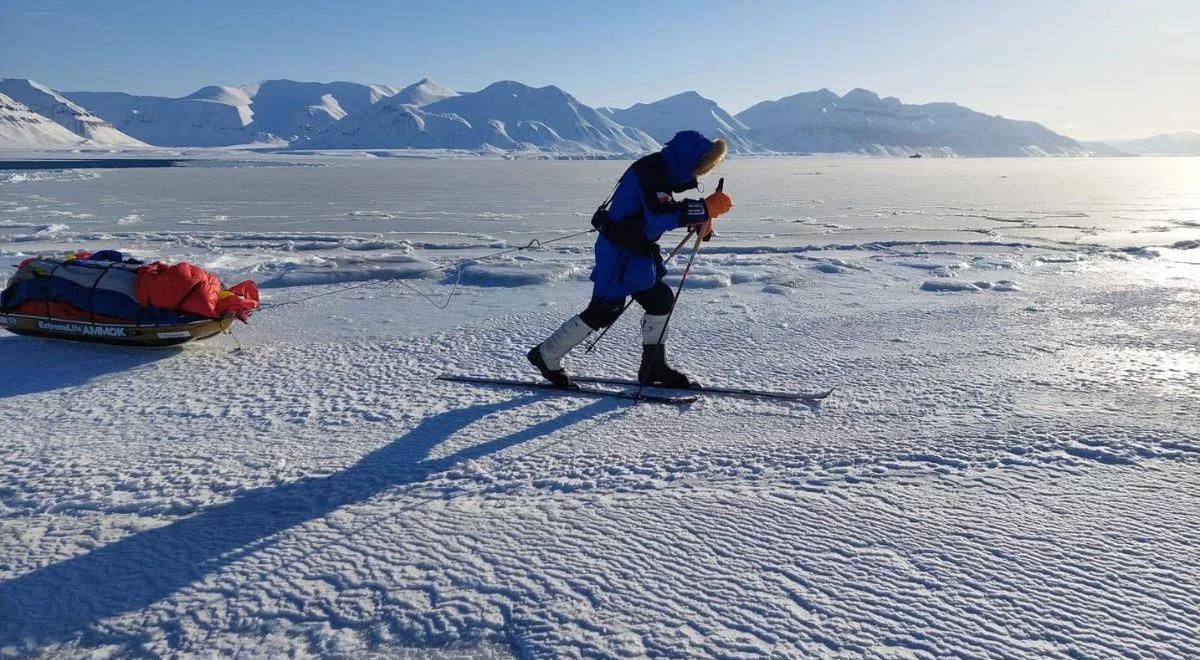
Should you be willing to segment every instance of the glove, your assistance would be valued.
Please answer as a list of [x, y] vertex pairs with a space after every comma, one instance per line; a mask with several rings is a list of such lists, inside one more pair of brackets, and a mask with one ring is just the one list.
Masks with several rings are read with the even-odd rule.
[[718, 217], [730, 211], [733, 205], [732, 197], [723, 192], [715, 192], [705, 197], [705, 202], [708, 212], [710, 220]]

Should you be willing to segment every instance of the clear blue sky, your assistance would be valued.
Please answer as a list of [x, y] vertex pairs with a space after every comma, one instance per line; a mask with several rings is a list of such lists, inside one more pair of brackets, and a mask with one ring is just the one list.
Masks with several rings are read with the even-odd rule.
[[456, 89], [473, 90], [499, 79], [558, 85], [590, 105], [624, 106], [694, 88], [735, 113], [758, 101], [824, 87], [842, 93], [859, 86], [912, 103], [949, 99], [988, 113], [1035, 120], [1079, 138], [1128, 137], [1200, 127], [1200, 0], [1027, 0], [890, 2], [711, 1], [544, 1], [466, 2], [459, 0], [427, 0], [421, 3], [365, 1], [0, 0], [0, 76], [32, 78], [62, 90], [111, 90], [177, 96], [209, 84], [238, 84], [273, 78], [378, 82], [401, 86], [427, 76]]

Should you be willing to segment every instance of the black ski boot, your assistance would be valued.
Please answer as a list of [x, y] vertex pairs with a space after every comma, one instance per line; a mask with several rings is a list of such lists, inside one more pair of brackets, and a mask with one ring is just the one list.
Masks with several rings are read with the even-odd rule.
[[686, 375], [668, 366], [665, 360], [666, 347], [664, 343], [653, 345], [643, 345], [642, 361], [638, 374], [638, 381], [644, 385], [658, 385], [673, 388], [689, 388], [694, 386], [694, 382]]
[[547, 366], [541, 352], [541, 345], [533, 347], [526, 355], [530, 363], [539, 370], [542, 376], [556, 388], [565, 389], [574, 389], [579, 387], [571, 381], [569, 376], [564, 369], [552, 370]]

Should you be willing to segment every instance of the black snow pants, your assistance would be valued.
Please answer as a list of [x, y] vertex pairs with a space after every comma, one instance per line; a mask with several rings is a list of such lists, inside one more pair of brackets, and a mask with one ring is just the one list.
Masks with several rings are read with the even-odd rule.
[[[626, 303], [626, 298], [608, 299], [592, 298], [587, 308], [580, 314], [580, 318], [590, 327], [594, 330], [599, 330], [612, 324], [619, 316]], [[656, 316], [667, 315], [671, 311], [674, 301], [674, 293], [668, 285], [660, 279], [649, 289], [632, 294], [633, 299], [641, 306], [647, 315]]]

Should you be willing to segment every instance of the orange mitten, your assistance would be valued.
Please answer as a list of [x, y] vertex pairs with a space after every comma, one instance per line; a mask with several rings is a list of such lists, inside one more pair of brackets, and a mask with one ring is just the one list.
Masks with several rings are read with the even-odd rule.
[[733, 205], [732, 197], [723, 192], [718, 191], [711, 194], [705, 198], [705, 202], [709, 215], [709, 219], [714, 219], [730, 211]]

